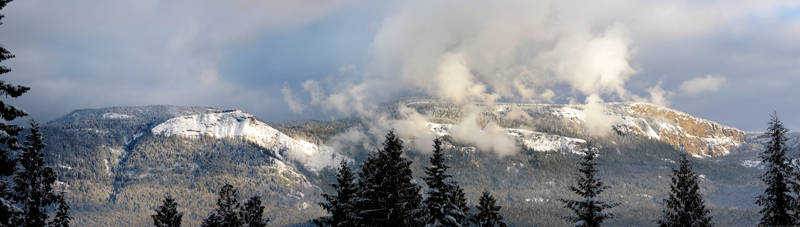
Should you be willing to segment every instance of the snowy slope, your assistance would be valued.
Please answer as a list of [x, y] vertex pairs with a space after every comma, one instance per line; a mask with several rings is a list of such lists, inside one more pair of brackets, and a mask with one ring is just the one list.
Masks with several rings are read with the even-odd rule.
[[[556, 151], [580, 154], [586, 149], [587, 143], [585, 140], [581, 139], [551, 134], [522, 129], [506, 129], [508, 135], [516, 140], [518, 144], [535, 151], [548, 152]], [[429, 122], [427, 124], [431, 131], [438, 136], [444, 136], [449, 134], [453, 127], [458, 127], [451, 124], [447, 124], [433, 123]]]
[[175, 135], [190, 138], [195, 138], [202, 135], [218, 138], [240, 138], [274, 152], [280, 157], [298, 162], [311, 171], [318, 171], [327, 167], [334, 167], [346, 157], [336, 152], [330, 147], [313, 144], [306, 141], [295, 139], [258, 120], [252, 115], [238, 110], [233, 111], [215, 112], [182, 116], [170, 119], [152, 128], [151, 132], [156, 135], [169, 136]]
[[[612, 128], [611, 132], [621, 136], [642, 136], [669, 144], [676, 149], [684, 148], [687, 152], [697, 157], [709, 157], [727, 155], [735, 148], [747, 143], [745, 139], [746, 133], [738, 129], [700, 118], [675, 110], [664, 107], [646, 103], [603, 103], [602, 112], [607, 118], [602, 120], [608, 122]], [[526, 128], [568, 128], [578, 131], [584, 128], [589, 122], [585, 105], [496, 103], [489, 104], [473, 103], [477, 107], [481, 107], [484, 120], [497, 122], [501, 127], [510, 128], [517, 128], [522, 125]], [[407, 107], [412, 108], [423, 114], [433, 116], [433, 121], [443, 123], [459, 122], [466, 112], [461, 107], [438, 100], [432, 99], [419, 98], [399, 102]], [[591, 123], [597, 126], [597, 121]]]

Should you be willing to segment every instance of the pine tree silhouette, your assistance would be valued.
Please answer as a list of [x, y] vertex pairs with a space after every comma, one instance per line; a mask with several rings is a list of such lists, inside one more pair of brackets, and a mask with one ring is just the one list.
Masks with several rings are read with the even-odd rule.
[[221, 188], [217, 202], [217, 208], [205, 219], [201, 225], [205, 227], [238, 227], [244, 225], [240, 219], [239, 211], [240, 207], [238, 190], [231, 185], [227, 183]]
[[413, 178], [410, 166], [411, 162], [402, 156], [403, 150], [402, 140], [391, 130], [387, 135], [382, 149], [369, 155], [368, 159], [362, 164], [362, 170], [359, 176], [359, 195], [357, 199], [359, 219], [362, 225], [373, 226], [421, 226], [424, 221], [424, 208], [421, 203], [420, 187], [412, 182]]
[[337, 174], [337, 184], [330, 184], [336, 191], [336, 195], [324, 194], [322, 195], [325, 201], [319, 204], [332, 215], [319, 218], [313, 221], [319, 226], [332, 226], [336, 227], [341, 226], [356, 226], [358, 222], [358, 215], [356, 209], [356, 198], [358, 195], [358, 186], [355, 181], [355, 177], [352, 171], [346, 163], [342, 161]]
[[[18, 141], [18, 136], [23, 128], [11, 123], [19, 117], [27, 116], [26, 112], [9, 104], [4, 100], [0, 100], [0, 133], [0, 165], [0, 226], [13, 226], [18, 221], [21, 210], [14, 206], [13, 195], [10, 189], [11, 182], [9, 182], [7, 178], [16, 172], [16, 164], [15, 160], [12, 156], [15, 151], [19, 151], [22, 147]], [[0, 80], [0, 93], [3, 97], [10, 98], [17, 98], [29, 90], [27, 87], [10, 84], [4, 80]], [[0, 44], [0, 63], [10, 59], [14, 58], [14, 55]], [[0, 65], [0, 76], [12, 70], [3, 65]], [[12, 1], [10, 0], [0, 0], [0, 11]], [[0, 14], [0, 25], [2, 24], [3, 14]]]
[[264, 209], [260, 196], [254, 196], [249, 199], [244, 205], [243, 209], [241, 212], [241, 216], [244, 224], [248, 227], [265, 227], [271, 219], [265, 218], [263, 213]]
[[712, 226], [710, 210], [705, 207], [705, 203], [702, 196], [699, 191], [698, 178], [693, 171], [688, 159], [686, 153], [682, 153], [678, 170], [673, 169], [672, 181], [670, 186], [671, 190], [668, 198], [664, 201], [665, 203], [661, 218], [658, 221], [659, 226], [666, 227], [701, 227]]
[[164, 199], [161, 206], [158, 207], [155, 211], [156, 213], [151, 216], [156, 227], [177, 227], [181, 226], [181, 221], [183, 216], [183, 212], [178, 212], [177, 208], [178, 204], [172, 196], [168, 194]]
[[428, 214], [427, 224], [430, 226], [460, 226], [465, 225], [468, 218], [466, 200], [462, 189], [456, 183], [451, 181], [452, 176], [445, 173], [449, 167], [444, 163], [445, 159], [441, 147], [441, 139], [434, 139], [434, 148], [432, 157], [430, 159], [430, 166], [425, 169], [426, 176], [424, 179], [428, 187], [428, 196], [424, 202], [427, 208]]
[[786, 157], [786, 135], [789, 130], [785, 128], [775, 112], [770, 117], [767, 130], [763, 137], [769, 139], [766, 145], [765, 151], [761, 154], [762, 162], [765, 166], [766, 172], [760, 177], [767, 187], [763, 194], [756, 197], [756, 204], [762, 207], [760, 211], [762, 215], [760, 224], [765, 225], [791, 225], [796, 223], [791, 213], [792, 208], [796, 201], [793, 197], [789, 187], [790, 175], [793, 171]]
[[73, 219], [69, 216], [70, 214], [70, 206], [65, 200], [65, 196], [63, 192], [59, 196], [58, 201], [58, 205], [56, 209], [56, 214], [52, 221], [50, 222], [49, 226], [56, 227], [69, 227], [70, 220]]
[[503, 227], [507, 225], [503, 221], [503, 216], [499, 212], [502, 207], [497, 205], [494, 197], [485, 189], [479, 200], [479, 205], [475, 208], [479, 211], [470, 218], [471, 222], [472, 222], [479, 226], [484, 227]]
[[23, 152], [19, 155], [18, 160], [22, 168], [18, 170], [14, 178], [14, 182], [15, 200], [21, 204], [22, 211], [18, 225], [27, 227], [44, 226], [49, 220], [48, 209], [51, 205], [56, 205], [59, 200], [59, 196], [54, 193], [53, 186], [57, 178], [55, 171], [51, 168], [45, 166], [44, 154], [43, 152], [45, 145], [38, 124], [32, 121], [31, 124], [30, 134], [26, 136], [26, 140], [24, 144]]
[[579, 164], [579, 173], [577, 177], [577, 185], [568, 187], [570, 190], [582, 198], [578, 200], [573, 200], [561, 199], [566, 208], [570, 209], [574, 212], [575, 216], [568, 216], [564, 218], [572, 223], [576, 226], [597, 227], [606, 220], [615, 217], [612, 213], [605, 211], [618, 205], [617, 203], [608, 201], [602, 201], [597, 198], [602, 192], [611, 187], [604, 185], [596, 175], [598, 171], [596, 167], [595, 158], [597, 155], [597, 148], [589, 148]]
[[[11, 157], [11, 153], [22, 148], [18, 142], [17, 136], [21, 132], [23, 128], [9, 123], [19, 117], [27, 116], [26, 112], [9, 104], [4, 101], [0, 100], [0, 115], [4, 121], [0, 121], [0, 143], [5, 144], [0, 150], [0, 176], [8, 176], [14, 173], [14, 161]], [[3, 80], [0, 80], [0, 92], [5, 97], [17, 98], [30, 89], [27, 87], [10, 84]], [[11, 52], [0, 45], [0, 63], [15, 57]], [[0, 76], [9, 72], [12, 70], [0, 64]], [[12, 0], [0, 0], [0, 10], [2, 10]], [[0, 20], [4, 19], [4, 15], [0, 14]]]

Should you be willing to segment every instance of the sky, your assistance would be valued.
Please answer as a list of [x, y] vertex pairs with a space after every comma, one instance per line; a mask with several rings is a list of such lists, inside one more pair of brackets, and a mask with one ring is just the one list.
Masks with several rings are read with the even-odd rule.
[[800, 130], [800, 89], [795, 89], [800, 83], [800, 5], [795, 1], [634, 1], [624, 0], [594, 1], [554, 0], [467, 1], [265, 0], [198, 1], [180, 0], [98, 1], [94, 0], [53, 1], [29, 0], [11, 2], [1, 13], [6, 15], [0, 28], [0, 43], [17, 56], [5, 62], [13, 71], [1, 79], [33, 88], [12, 103], [25, 109], [38, 121], [49, 121], [76, 109], [153, 104], [195, 105], [242, 109], [264, 120], [276, 122], [297, 119], [325, 119], [366, 114], [377, 104], [405, 97], [430, 96], [458, 103], [475, 101], [490, 102], [559, 103], [652, 102], [748, 131], [764, 130], [770, 112], [776, 111], [790, 129]]

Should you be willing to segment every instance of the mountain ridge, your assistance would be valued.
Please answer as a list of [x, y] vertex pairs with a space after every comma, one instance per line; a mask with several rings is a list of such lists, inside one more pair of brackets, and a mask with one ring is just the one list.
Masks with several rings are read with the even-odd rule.
[[[214, 192], [225, 181], [242, 188], [242, 193], [262, 195], [269, 203], [267, 213], [273, 216], [277, 225], [302, 223], [325, 213], [316, 205], [320, 200], [319, 194], [328, 190], [335, 174], [330, 165], [338, 161], [325, 155], [318, 155], [329, 162], [311, 169], [304, 160], [290, 157], [290, 148], [296, 143], [309, 144], [320, 147], [331, 145], [340, 156], [355, 165], [375, 147], [359, 146], [366, 143], [380, 144], [371, 137], [357, 137], [356, 146], [333, 146], [331, 142], [355, 129], [366, 130], [370, 123], [351, 118], [327, 121], [310, 121], [287, 126], [264, 122], [241, 110], [223, 110], [211, 107], [160, 106], [116, 107], [75, 111], [43, 126], [50, 163], [58, 168], [60, 185], [69, 189], [70, 200], [75, 204], [76, 224], [92, 226], [113, 226], [148, 223], [149, 206], [155, 206], [165, 193], [172, 193], [186, 209], [186, 224], [197, 224], [213, 208]], [[501, 157], [484, 151], [478, 146], [458, 139], [454, 132], [466, 116], [462, 109], [446, 104], [440, 106], [418, 102], [401, 108], [410, 108], [432, 119], [423, 123], [426, 131], [442, 137], [456, 180], [462, 183], [469, 198], [474, 197], [487, 188], [495, 192], [508, 209], [503, 212], [510, 222], [519, 225], [556, 225], [562, 222], [554, 218], [561, 207], [557, 199], [566, 196], [561, 190], [569, 184], [571, 165], [592, 138], [583, 133], [582, 125], [566, 116], [581, 117], [582, 106], [522, 105], [529, 108], [519, 108], [512, 104], [503, 104], [482, 109], [479, 122], [493, 121], [500, 126], [500, 132], [519, 144], [520, 151]], [[669, 174], [670, 167], [678, 157], [674, 146], [643, 134], [612, 134], [602, 141], [593, 140], [603, 146], [600, 158], [609, 184], [625, 186], [618, 191], [611, 190], [609, 196], [625, 201], [632, 210], [653, 210], [665, 187], [658, 179]], [[756, 135], [751, 135], [748, 142], [728, 154], [698, 158], [698, 172], [705, 175], [710, 183], [704, 186], [712, 203], [729, 210], [721, 210], [749, 219], [758, 211], [753, 211], [750, 199], [759, 188], [757, 155], [759, 147]], [[413, 162], [415, 176], [419, 176], [427, 163], [427, 152], [408, 146], [406, 154]], [[624, 209], [618, 225], [638, 225], [650, 222]], [[625, 104], [611, 104], [608, 113], [626, 109]], [[528, 118], [512, 118], [514, 111], [527, 113]], [[653, 119], [632, 122], [642, 128]], [[561, 107], [569, 107], [564, 116], [554, 114], [554, 110], [562, 111]], [[534, 217], [519, 212], [536, 210], [540, 215]], [[740, 181], [749, 178], [756, 179], [750, 183]]]

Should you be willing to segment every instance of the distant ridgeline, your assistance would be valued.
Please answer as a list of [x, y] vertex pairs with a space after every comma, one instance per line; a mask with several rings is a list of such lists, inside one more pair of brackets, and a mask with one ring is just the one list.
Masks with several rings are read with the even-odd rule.
[[[196, 226], [216, 208], [217, 191], [226, 183], [236, 186], [243, 195], [258, 195], [262, 197], [266, 214], [272, 218], [270, 224], [286, 225], [306, 223], [315, 218], [328, 215], [318, 204], [322, 193], [331, 193], [338, 163], [346, 160], [354, 170], [381, 141], [371, 141], [369, 136], [354, 136], [369, 123], [356, 119], [298, 122], [288, 126], [266, 123], [243, 111], [201, 107], [145, 106], [77, 110], [43, 126], [48, 161], [56, 168], [73, 208], [75, 226], [144, 226], [152, 223], [150, 216], [167, 193], [174, 197], [183, 216], [183, 225]], [[755, 135], [663, 107], [638, 103], [605, 103], [605, 114], [611, 116], [610, 133], [599, 137], [586, 130], [587, 113], [582, 105], [476, 104], [482, 110], [477, 120], [483, 124], [494, 121], [522, 150], [511, 155], [499, 156], [452, 137], [467, 113], [458, 106], [429, 99], [412, 99], [386, 105], [391, 116], [401, 116], [400, 109], [409, 108], [428, 116], [427, 130], [443, 139], [443, 152], [447, 159], [448, 171], [463, 189], [469, 204], [476, 205], [484, 190], [491, 191], [508, 225], [565, 225], [561, 217], [569, 212], [558, 199], [574, 196], [565, 187], [574, 183], [575, 164], [589, 146], [598, 147], [599, 174], [607, 185], [614, 186], [602, 195], [625, 205], [614, 209], [618, 217], [605, 222], [612, 225], [653, 225], [653, 213], [661, 212], [661, 205], [668, 192], [671, 169], [676, 167], [681, 147], [695, 157], [692, 161], [701, 181], [700, 185], [718, 225], [755, 225], [760, 217], [752, 199], [764, 189], [758, 175], [762, 172], [758, 155], [763, 149]], [[411, 160], [415, 181], [420, 183], [430, 155], [430, 150], [417, 151], [409, 143], [404, 156]], [[369, 141], [351, 141], [357, 146], [343, 146], [344, 138], [361, 138]], [[790, 144], [795, 147], [796, 137], [791, 137]]]

